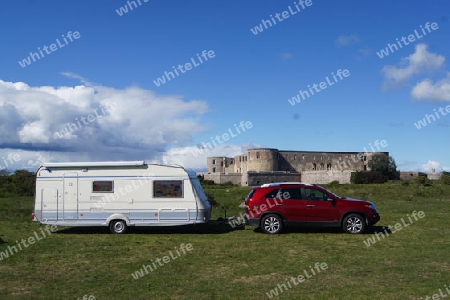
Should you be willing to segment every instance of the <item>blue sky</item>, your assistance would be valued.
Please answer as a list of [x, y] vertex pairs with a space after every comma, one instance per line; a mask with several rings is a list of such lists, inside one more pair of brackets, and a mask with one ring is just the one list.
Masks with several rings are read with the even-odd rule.
[[[206, 168], [206, 156], [235, 156], [250, 147], [269, 147], [284, 150], [329, 151], [362, 151], [377, 140], [385, 140], [388, 146], [380, 150], [391, 152], [400, 170], [450, 170], [449, 144], [450, 115], [446, 115], [446, 107], [450, 105], [449, 22], [450, 2], [443, 0], [429, 2], [412, 0], [401, 4], [390, 1], [312, 1], [303, 7], [296, 1], [169, 1], [149, 0], [121, 1], [17, 1], [3, 1], [0, 19], [3, 46], [0, 50], [0, 168], [35, 168], [43, 161], [146, 160], [150, 162], [177, 163], [198, 170]], [[314, 84], [319, 84], [339, 71], [348, 70], [350, 75], [294, 105], [287, 101]], [[153, 82], [178, 66], [194, 61], [197, 65], [158, 86]], [[416, 29], [420, 37], [380, 58], [380, 50], [414, 33]], [[235, 135], [198, 155], [194, 155], [195, 149], [231, 130]], [[285, 11], [288, 17], [269, 26], [255, 35], [255, 27]], [[234, 127], [241, 122], [251, 122], [252, 126], [239, 134]], [[198, 56], [205, 50], [215, 54], [200, 63]], [[437, 25], [424, 35], [426, 23]], [[38, 53], [46, 45], [49, 52]], [[101, 107], [112, 106], [99, 114]]]

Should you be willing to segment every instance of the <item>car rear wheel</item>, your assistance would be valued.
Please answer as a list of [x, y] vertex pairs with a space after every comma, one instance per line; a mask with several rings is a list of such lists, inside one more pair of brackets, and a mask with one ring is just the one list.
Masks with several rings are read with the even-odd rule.
[[261, 228], [265, 233], [272, 234], [277, 234], [281, 232], [283, 228], [283, 221], [281, 217], [277, 215], [271, 214], [270, 215], [264, 216], [261, 222]]
[[366, 228], [365, 218], [358, 214], [351, 214], [347, 216], [346, 216], [343, 223], [343, 229], [346, 233], [353, 234], [359, 234], [364, 232]]
[[126, 232], [127, 230], [127, 226], [125, 221], [121, 220], [112, 220], [110, 224], [110, 229], [111, 233], [116, 234], [122, 234]]

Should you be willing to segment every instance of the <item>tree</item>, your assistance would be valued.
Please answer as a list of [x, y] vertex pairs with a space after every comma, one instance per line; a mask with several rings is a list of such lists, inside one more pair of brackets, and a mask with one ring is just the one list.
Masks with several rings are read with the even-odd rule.
[[35, 174], [26, 170], [16, 170], [13, 175], [11, 175], [12, 184], [14, 192], [18, 195], [29, 196], [33, 196], [35, 187]]
[[368, 163], [368, 165], [372, 172], [378, 172], [388, 177], [388, 179], [392, 180], [396, 180], [400, 178], [395, 161], [391, 156], [388, 156], [384, 154], [376, 154], [372, 156], [372, 158]]
[[438, 179], [438, 183], [448, 185], [450, 185], [450, 172], [443, 171], [439, 180]]

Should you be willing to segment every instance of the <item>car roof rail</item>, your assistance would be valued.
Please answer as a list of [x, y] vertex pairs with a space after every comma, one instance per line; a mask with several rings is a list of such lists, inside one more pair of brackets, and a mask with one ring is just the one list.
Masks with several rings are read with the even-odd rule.
[[314, 185], [309, 183], [303, 182], [279, 182], [277, 183], [269, 183], [261, 185], [261, 187], [269, 187], [276, 186], [289, 185], [300, 184], [309, 186], [313, 186]]

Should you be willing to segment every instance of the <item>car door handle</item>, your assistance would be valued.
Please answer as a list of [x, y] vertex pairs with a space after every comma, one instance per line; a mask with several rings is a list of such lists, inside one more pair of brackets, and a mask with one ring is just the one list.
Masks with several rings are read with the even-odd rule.
[[314, 205], [310, 204], [312, 205], [307, 205], [307, 207], [315, 207], [315, 205]]
[[281, 206], [283, 205], [279, 203], [277, 204], [275, 205], [277, 206]]

